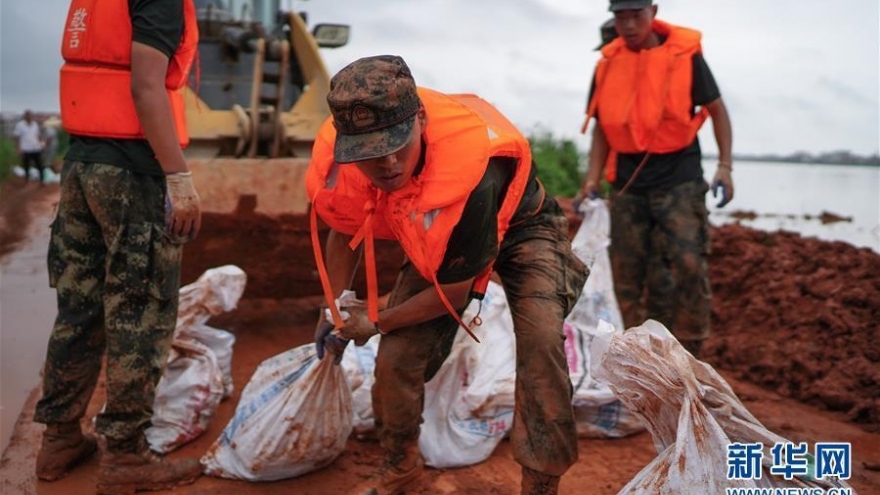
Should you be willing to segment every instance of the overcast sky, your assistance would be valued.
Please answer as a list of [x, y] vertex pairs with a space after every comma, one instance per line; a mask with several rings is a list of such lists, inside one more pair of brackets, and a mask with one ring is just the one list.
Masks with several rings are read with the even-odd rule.
[[[880, 139], [880, 59], [878, 0], [659, 0], [659, 19], [702, 30], [705, 57], [716, 78], [733, 121], [735, 153], [786, 153], [801, 150], [812, 152], [846, 149], [863, 154], [877, 152]], [[402, 54], [412, 69], [417, 83], [445, 92], [476, 92], [494, 104], [527, 132], [540, 125], [559, 136], [574, 138], [583, 150], [589, 147], [589, 138], [578, 135], [587, 91], [597, 57], [598, 27], [609, 15], [605, 0], [313, 0], [292, 2], [298, 8], [308, 11], [310, 24], [321, 22], [345, 23], [353, 26], [349, 46], [323, 52], [331, 74], [359, 57], [384, 53]], [[69, 0], [2, 0], [0, 7], [0, 111], [56, 110], [60, 39]], [[716, 151], [709, 121], [700, 134], [705, 151]]]

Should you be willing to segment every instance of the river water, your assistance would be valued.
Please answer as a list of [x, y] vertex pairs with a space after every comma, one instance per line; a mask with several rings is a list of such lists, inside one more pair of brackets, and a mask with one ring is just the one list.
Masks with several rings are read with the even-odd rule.
[[[717, 225], [738, 221], [744, 225], [765, 230], [787, 230], [826, 240], [839, 240], [880, 252], [880, 167], [759, 162], [735, 162], [733, 176], [735, 192], [734, 200], [723, 208], [716, 208], [717, 200], [707, 194], [711, 223]], [[716, 165], [715, 160], [704, 160], [707, 181], [711, 181]], [[823, 212], [842, 217], [846, 220], [824, 223], [821, 219]], [[743, 219], [746, 212], [757, 214], [754, 219]]]

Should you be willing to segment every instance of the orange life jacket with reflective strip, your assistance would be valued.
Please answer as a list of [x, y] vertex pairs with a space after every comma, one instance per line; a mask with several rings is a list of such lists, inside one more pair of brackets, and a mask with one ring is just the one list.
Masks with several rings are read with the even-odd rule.
[[[364, 241], [368, 286], [368, 311], [373, 322], [378, 322], [378, 301], [373, 244], [373, 238], [398, 240], [410, 261], [423, 277], [432, 282], [448, 311], [467, 329], [439, 286], [437, 278], [453, 228], [458, 224], [469, 196], [484, 177], [490, 157], [516, 157], [516, 169], [498, 214], [498, 241], [502, 240], [521, 201], [528, 182], [531, 165], [531, 151], [527, 140], [497, 109], [475, 95], [446, 95], [420, 87], [419, 96], [426, 110], [427, 120], [423, 132], [426, 148], [425, 163], [420, 173], [401, 189], [388, 193], [380, 191], [353, 165], [338, 165], [332, 158], [336, 132], [331, 119], [324, 123], [316, 139], [306, 179], [307, 190], [312, 204], [312, 241], [326, 299], [332, 313], [335, 308], [333, 291], [329, 284], [317, 234], [317, 216], [321, 217], [332, 229], [354, 237], [351, 244], [353, 250]], [[491, 266], [475, 281], [475, 288], [484, 290], [491, 271]], [[335, 324], [341, 327], [342, 321], [334, 311]]]
[[[693, 55], [701, 52], [701, 35], [698, 31], [671, 25], [655, 19], [652, 30], [667, 38], [660, 46], [637, 52], [628, 49], [623, 39], [618, 38], [602, 48], [603, 57], [598, 63], [595, 77], [596, 85], [588, 109], [589, 118], [601, 114], [600, 124], [611, 149], [618, 153], [670, 153], [686, 148], [695, 140], [698, 131], [709, 115], [705, 107], [692, 116], [694, 106], [691, 96], [693, 77]], [[606, 169], [606, 177], [611, 183], [616, 175], [616, 159]]]
[[[127, 139], [143, 138], [144, 134], [136, 112], [131, 92], [131, 51], [132, 29], [128, 0], [72, 0], [62, 41], [62, 55], [65, 61], [61, 69], [60, 84], [60, 105], [63, 126], [67, 132], [78, 135]], [[179, 142], [183, 147], [189, 143], [182, 89], [186, 84], [191, 66], [196, 55], [198, 43], [198, 28], [194, 0], [182, 0], [184, 7], [184, 28], [181, 43], [169, 62], [165, 82]]]

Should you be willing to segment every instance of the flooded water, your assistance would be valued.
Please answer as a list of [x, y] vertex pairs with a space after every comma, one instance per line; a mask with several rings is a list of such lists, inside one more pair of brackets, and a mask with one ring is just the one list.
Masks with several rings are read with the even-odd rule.
[[49, 288], [46, 267], [50, 216], [35, 219], [31, 230], [37, 235], [19, 250], [5, 259], [0, 267], [0, 362], [2, 369], [0, 380], [0, 452], [5, 449], [15, 423], [29, 394], [39, 382], [40, 371], [45, 358], [46, 346], [56, 312], [55, 291]]
[[[710, 221], [715, 225], [738, 221], [744, 225], [765, 230], [787, 230], [826, 240], [842, 240], [860, 247], [868, 247], [880, 253], [880, 167], [754, 162], [743, 162], [734, 163], [735, 200], [723, 208], [716, 208], [717, 200], [709, 194], [706, 199], [710, 209]], [[704, 167], [709, 182], [715, 171], [715, 160], [704, 160]], [[743, 219], [745, 213], [754, 213], [754, 219]], [[844, 221], [833, 221], [835, 216], [843, 217]]]

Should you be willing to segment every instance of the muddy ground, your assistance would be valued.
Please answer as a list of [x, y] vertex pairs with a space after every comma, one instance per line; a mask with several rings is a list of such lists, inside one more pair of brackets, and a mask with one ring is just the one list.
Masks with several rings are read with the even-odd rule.
[[[795, 441], [843, 441], [853, 443], [853, 487], [861, 494], [880, 493], [880, 415], [878, 409], [880, 370], [877, 334], [880, 306], [880, 255], [841, 243], [821, 242], [786, 233], [767, 234], [733, 224], [713, 230], [712, 272], [714, 333], [707, 345], [707, 360], [728, 378], [741, 400], [769, 429]], [[200, 456], [217, 437], [234, 411], [240, 392], [260, 361], [311, 339], [317, 298], [265, 299], [254, 292], [242, 301], [238, 310], [212, 320], [211, 325], [235, 332], [237, 339], [233, 359], [236, 393], [221, 405], [209, 429], [201, 438], [171, 455], [176, 456]], [[562, 480], [561, 494], [614, 494], [656, 455], [649, 435], [644, 433], [627, 438], [612, 440], [580, 440], [580, 460]], [[259, 484], [204, 478], [177, 493], [198, 494], [340, 494], [379, 464], [382, 452], [376, 443], [351, 440], [347, 451], [328, 468], [296, 479]], [[92, 460], [63, 481], [51, 483], [34, 482], [33, 465], [42, 427], [30, 422], [36, 390], [21, 416], [13, 438], [0, 463], [0, 494], [93, 494], [97, 461]], [[455, 470], [429, 470], [418, 494], [518, 494], [519, 468], [512, 460], [509, 442], [503, 442], [490, 459], [479, 465]], [[52, 213], [32, 205], [47, 203], [43, 189], [27, 194], [4, 188], [0, 200], [0, 214], [16, 223], [34, 210], [43, 215]], [[307, 277], [312, 255], [304, 243], [286, 251]], [[18, 229], [1, 229], [0, 245], [19, 245], [9, 239]], [[103, 403], [103, 387], [99, 387], [90, 406], [93, 415]], [[191, 273], [183, 282], [193, 281]]]

